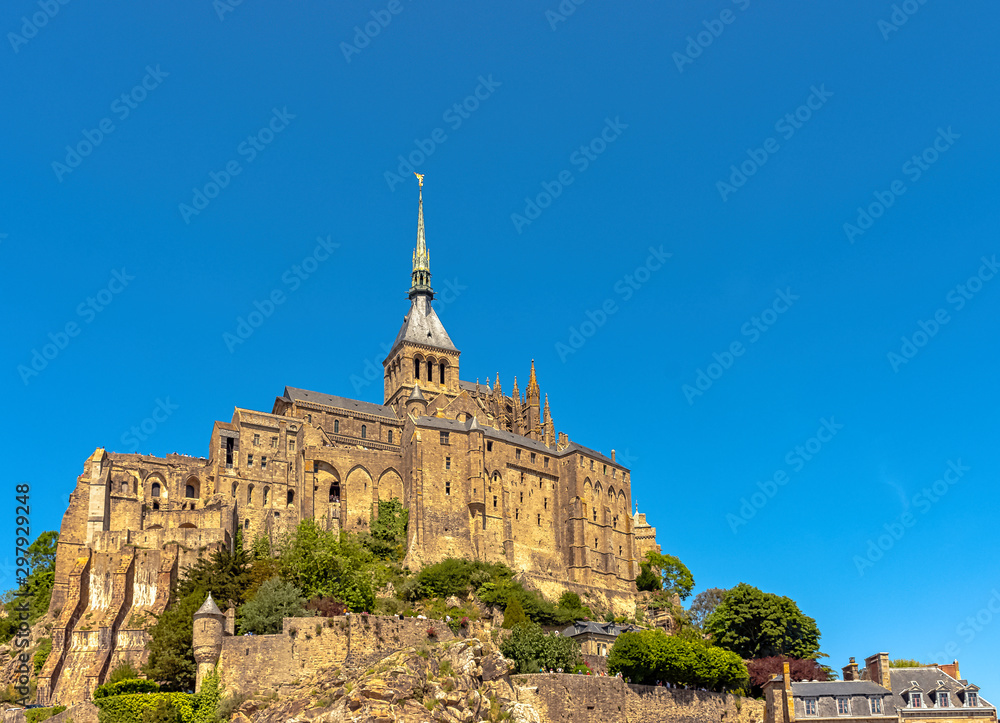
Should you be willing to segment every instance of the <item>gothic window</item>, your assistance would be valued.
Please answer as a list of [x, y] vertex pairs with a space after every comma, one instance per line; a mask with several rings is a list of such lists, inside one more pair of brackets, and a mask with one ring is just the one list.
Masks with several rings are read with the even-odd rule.
[[335, 420], [334, 421], [334, 434], [339, 433], [339, 429], [340, 425], [339, 423], [339, 419]]
[[187, 484], [185, 491], [185, 498], [195, 498], [195, 491], [193, 485]]
[[393, 430], [388, 430], [388, 443], [392, 444], [393, 442]]
[[340, 499], [340, 488], [339, 484], [335, 483], [330, 486], [329, 492], [329, 502], [334, 503], [334, 502], [339, 503]]
[[268, 504], [269, 488], [265, 487], [263, 491], [263, 498], [262, 502], [265, 506]]
[[287, 496], [286, 503], [289, 505], [293, 504], [294, 500], [294, 491], [292, 490], [288, 490], [287, 492]]
[[433, 382], [433, 363], [430, 359], [427, 362], [427, 381]]
[[603, 465], [603, 474], [606, 475], [607, 473], [607, 464]]
[[252, 501], [254, 486], [249, 484], [248, 488], [247, 497], [247, 504], [249, 505], [253, 503], [253, 499]]
[[367, 437], [367, 428], [365, 424], [361, 425], [361, 438], [364, 439]]
[[446, 383], [445, 378], [445, 364], [441, 363], [439, 366], [439, 370], [440, 384], [444, 385]]
[[238, 487], [238, 483], [234, 482], [232, 486], [232, 496], [235, 498], [237, 495]]
[[419, 381], [420, 377], [420, 361], [418, 358], [414, 358], [414, 379]]

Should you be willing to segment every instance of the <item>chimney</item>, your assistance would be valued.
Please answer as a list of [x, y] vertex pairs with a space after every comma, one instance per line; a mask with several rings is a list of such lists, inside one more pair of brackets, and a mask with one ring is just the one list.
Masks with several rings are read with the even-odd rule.
[[783, 662], [783, 719], [784, 723], [794, 723], [795, 717], [789, 662]]
[[853, 681], [858, 680], [858, 667], [854, 657], [850, 657], [848, 665], [847, 665], [842, 668], [842, 676], [844, 681]]
[[887, 689], [891, 690], [890, 673], [888, 653], [881, 652], [866, 658], [866, 667], [869, 671], [869, 679]]
[[611, 451], [611, 458], [613, 462], [616, 460], [616, 452], [613, 448]]
[[938, 669], [955, 679], [960, 680], [959, 662], [956, 660], [951, 664], [935, 665]]

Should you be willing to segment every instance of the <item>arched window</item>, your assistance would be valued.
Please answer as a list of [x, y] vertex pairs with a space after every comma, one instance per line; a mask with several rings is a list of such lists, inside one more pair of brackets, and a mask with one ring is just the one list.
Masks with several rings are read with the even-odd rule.
[[158, 499], [161, 495], [160, 483], [156, 482], [155, 481], [151, 487], [151, 496]]
[[287, 493], [287, 504], [289, 505], [293, 504], [294, 500], [294, 491], [292, 490], [288, 490]]
[[361, 428], [361, 439], [365, 439], [367, 435], [367, 430], [366, 425], [362, 425]]
[[187, 484], [185, 491], [185, 498], [195, 498], [195, 493], [193, 485]]
[[339, 433], [339, 418], [338, 420], [334, 420], [334, 433]]
[[253, 495], [254, 486], [252, 484], [248, 486], [247, 499], [247, 504], [249, 505], [253, 503], [252, 497]]
[[420, 380], [420, 359], [414, 357], [414, 380]]
[[238, 483], [234, 482], [232, 486], [232, 496], [235, 498], [237, 495], [238, 487]]
[[121, 484], [121, 490], [120, 490], [122, 494], [128, 494], [129, 490], [129, 486], [127, 481], [122, 481]]
[[335, 483], [331, 485], [329, 492], [329, 502], [334, 503], [334, 502], [339, 503], [340, 499], [340, 487], [338, 483]]
[[269, 488], [265, 487], [263, 491], [263, 499], [262, 503], [266, 506], [268, 503], [269, 492]]
[[440, 384], [445, 385], [445, 364], [441, 363], [439, 366], [440, 378]]
[[244, 529], [248, 529], [250, 525], [250, 523], [249, 519], [245, 519], [244, 525]]

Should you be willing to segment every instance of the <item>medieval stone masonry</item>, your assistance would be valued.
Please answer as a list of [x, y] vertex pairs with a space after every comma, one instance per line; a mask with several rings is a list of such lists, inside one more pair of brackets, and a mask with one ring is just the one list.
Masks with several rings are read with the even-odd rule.
[[413, 569], [451, 556], [507, 563], [528, 584], [552, 599], [569, 588], [596, 605], [632, 614], [639, 558], [656, 546], [655, 529], [631, 511], [630, 471], [610, 457], [576, 443], [556, 430], [547, 397], [542, 393], [532, 361], [523, 394], [515, 378], [509, 393], [503, 391], [499, 377], [482, 385], [460, 379], [460, 354], [433, 309], [421, 190], [408, 312], [384, 363], [384, 401], [377, 404], [287, 386], [268, 412], [236, 408], [231, 421], [214, 424], [207, 457], [110, 453], [99, 447], [84, 464], [60, 529], [51, 612], [54, 616], [53, 650], [39, 676], [38, 702], [66, 704], [85, 699], [120, 661], [145, 662], [148, 626], [168, 604], [171, 581], [199, 556], [234, 543], [239, 528], [247, 546], [260, 534], [276, 542], [304, 519], [314, 519], [327, 530], [365, 531], [378, 500], [399, 499], [409, 511], [407, 564]]

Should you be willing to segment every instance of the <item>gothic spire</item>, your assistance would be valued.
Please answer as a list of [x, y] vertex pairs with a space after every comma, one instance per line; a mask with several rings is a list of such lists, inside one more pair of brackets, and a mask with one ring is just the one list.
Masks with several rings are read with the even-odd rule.
[[422, 194], [423, 174], [414, 173], [419, 182], [418, 195], [418, 223], [416, 247], [413, 253], [411, 278], [412, 284], [409, 293], [410, 298], [420, 294], [427, 295], [433, 298], [433, 291], [430, 285], [430, 279], [429, 254], [426, 245], [422, 203]]
[[518, 387], [516, 375], [515, 374], [511, 395], [514, 399], [516, 403], [520, 402], [520, 392]]
[[536, 399], [539, 397], [540, 391], [536, 378], [534, 360], [532, 359], [531, 364], [530, 375], [528, 385], [526, 389], [526, 392], [528, 399], [534, 398]]

